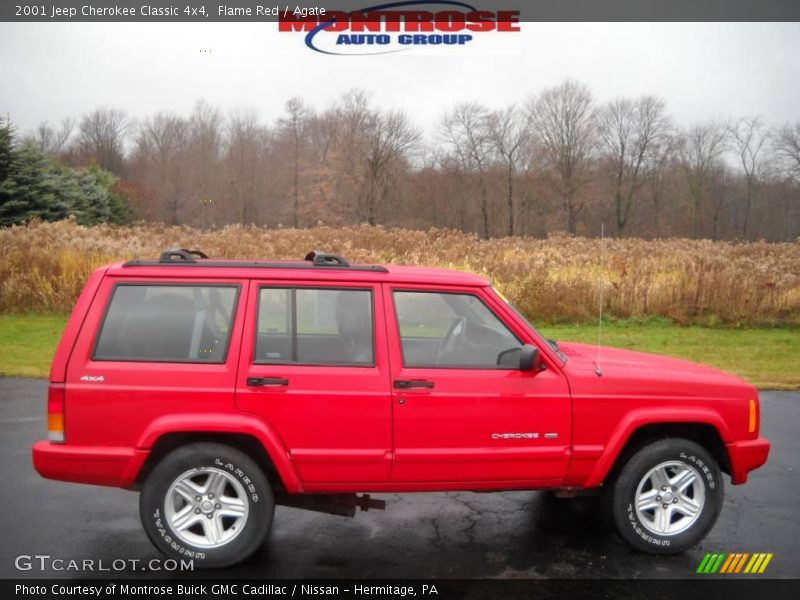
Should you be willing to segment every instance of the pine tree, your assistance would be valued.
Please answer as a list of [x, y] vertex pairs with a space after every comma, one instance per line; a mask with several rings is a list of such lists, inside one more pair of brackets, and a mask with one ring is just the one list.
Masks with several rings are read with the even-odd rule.
[[4, 184], [12, 167], [12, 163], [14, 155], [13, 146], [13, 130], [9, 122], [4, 122], [0, 118], [0, 211], [2, 211], [4, 206], [7, 204], [11, 197], [5, 189]]
[[73, 216], [80, 225], [91, 225], [108, 222], [119, 223], [131, 222], [132, 214], [128, 200], [116, 190], [117, 177], [96, 165], [81, 169], [75, 169], [65, 166], [33, 144], [25, 144], [18, 148], [14, 146], [13, 129], [8, 123], [0, 129], [0, 227], [26, 223], [34, 219], [53, 221]]
[[62, 188], [63, 181], [56, 170], [52, 169], [49, 161], [43, 153], [32, 145], [26, 145], [13, 152], [10, 169], [5, 180], [0, 186], [0, 197], [3, 201], [0, 205], [0, 227], [24, 223], [33, 219], [38, 219], [50, 221], [66, 218], [69, 213], [69, 207], [66, 201], [70, 191]]
[[5, 181], [10, 170], [13, 156], [13, 141], [14, 133], [10, 123], [0, 118], [0, 184]]

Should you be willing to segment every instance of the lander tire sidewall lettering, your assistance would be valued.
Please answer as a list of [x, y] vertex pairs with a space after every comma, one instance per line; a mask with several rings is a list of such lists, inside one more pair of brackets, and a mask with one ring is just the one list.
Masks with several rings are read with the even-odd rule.
[[[683, 445], [680, 440], [668, 440], [669, 444], [658, 442], [649, 446], [654, 452], [645, 458], [641, 457], [641, 450], [634, 455], [628, 464], [635, 464], [633, 469], [624, 468], [618, 483], [625, 489], [615, 489], [613, 507], [618, 530], [622, 537], [636, 548], [647, 552], [671, 554], [684, 551], [702, 540], [715, 523], [721, 509], [723, 492], [723, 484], [720, 470], [707, 451], [693, 443]], [[634, 505], [637, 486], [648, 470], [661, 462], [670, 460], [682, 462], [694, 468], [700, 475], [700, 483], [705, 489], [705, 500], [699, 516], [685, 531], [672, 535], [660, 535], [647, 529], [638, 516]]]
[[[226, 452], [198, 453], [183, 455], [171, 461], [161, 473], [158, 465], [151, 475], [157, 478], [147, 490], [143, 490], [140, 500], [142, 507], [142, 516], [151, 539], [160, 550], [175, 558], [192, 559], [200, 566], [223, 566], [237, 562], [253, 552], [263, 540], [268, 532], [273, 518], [274, 504], [271, 490], [264, 474], [251, 460], [237, 460], [238, 451]], [[168, 490], [176, 478], [189, 469], [211, 467], [224, 470], [238, 480], [244, 488], [248, 505], [248, 517], [241, 532], [226, 544], [215, 548], [196, 547], [186, 543], [175, 534], [165, 516], [165, 506]]]

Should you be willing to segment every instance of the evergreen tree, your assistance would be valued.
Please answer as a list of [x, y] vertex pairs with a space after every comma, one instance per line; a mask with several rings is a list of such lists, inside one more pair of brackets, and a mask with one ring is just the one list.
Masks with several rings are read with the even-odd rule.
[[3, 185], [6, 180], [11, 169], [14, 154], [13, 149], [13, 131], [9, 122], [4, 122], [0, 118], [0, 212], [10, 198]]
[[86, 170], [92, 177], [92, 181], [94, 185], [99, 186], [106, 192], [103, 202], [103, 222], [108, 222], [118, 224], [125, 224], [130, 223], [133, 219], [133, 213], [130, 205], [125, 195], [118, 190], [119, 179], [110, 172], [95, 164], [89, 166]]
[[13, 156], [13, 139], [14, 133], [10, 123], [0, 118], [0, 185], [6, 179], [10, 170]]
[[83, 226], [107, 222], [123, 224], [132, 221], [132, 213], [126, 197], [117, 191], [117, 177], [95, 165], [82, 169], [73, 169], [63, 165], [30, 142], [15, 149], [13, 141], [13, 129], [7, 124], [0, 129], [0, 227], [25, 223], [33, 219], [52, 221], [72, 216]]
[[51, 168], [50, 162], [44, 154], [32, 145], [28, 144], [14, 151], [9, 171], [5, 180], [0, 185], [0, 197], [3, 201], [0, 205], [0, 227], [23, 223], [36, 218], [49, 221], [66, 218], [69, 213], [69, 206], [66, 199], [72, 195], [70, 190], [62, 189], [63, 179], [57, 171]]

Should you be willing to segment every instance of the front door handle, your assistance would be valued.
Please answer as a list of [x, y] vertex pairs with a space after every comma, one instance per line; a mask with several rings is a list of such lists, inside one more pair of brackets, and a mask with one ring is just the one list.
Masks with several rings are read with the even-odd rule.
[[399, 389], [424, 388], [434, 388], [434, 382], [429, 380], [394, 380], [394, 388]]
[[285, 378], [267, 377], [248, 377], [247, 380], [247, 385], [256, 387], [263, 386], [286, 386], [289, 384], [289, 380]]

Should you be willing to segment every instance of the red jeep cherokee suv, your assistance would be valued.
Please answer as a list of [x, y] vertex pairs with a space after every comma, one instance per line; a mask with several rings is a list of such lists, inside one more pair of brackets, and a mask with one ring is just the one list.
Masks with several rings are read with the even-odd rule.
[[738, 485], [768, 458], [769, 442], [759, 437], [759, 400], [754, 387], [732, 376], [686, 361], [607, 348], [599, 355], [596, 348], [547, 340], [482, 277], [439, 269], [350, 264], [341, 257], [312, 251], [303, 262], [215, 261], [198, 252], [172, 248], [156, 260], [137, 260], [101, 267], [90, 277], [71, 315], [51, 367], [48, 406], [49, 439], [33, 446], [34, 468], [46, 478], [139, 490], [142, 525], [155, 546], [171, 556], [190, 557], [201, 566], [226, 566], [242, 560], [266, 540], [276, 503], [351, 516], [356, 508], [380, 507], [384, 503], [356, 493], [531, 489], [600, 490], [620, 536], [638, 550], [657, 553], [679, 553], [704, 538], [723, 507], [723, 471]]

